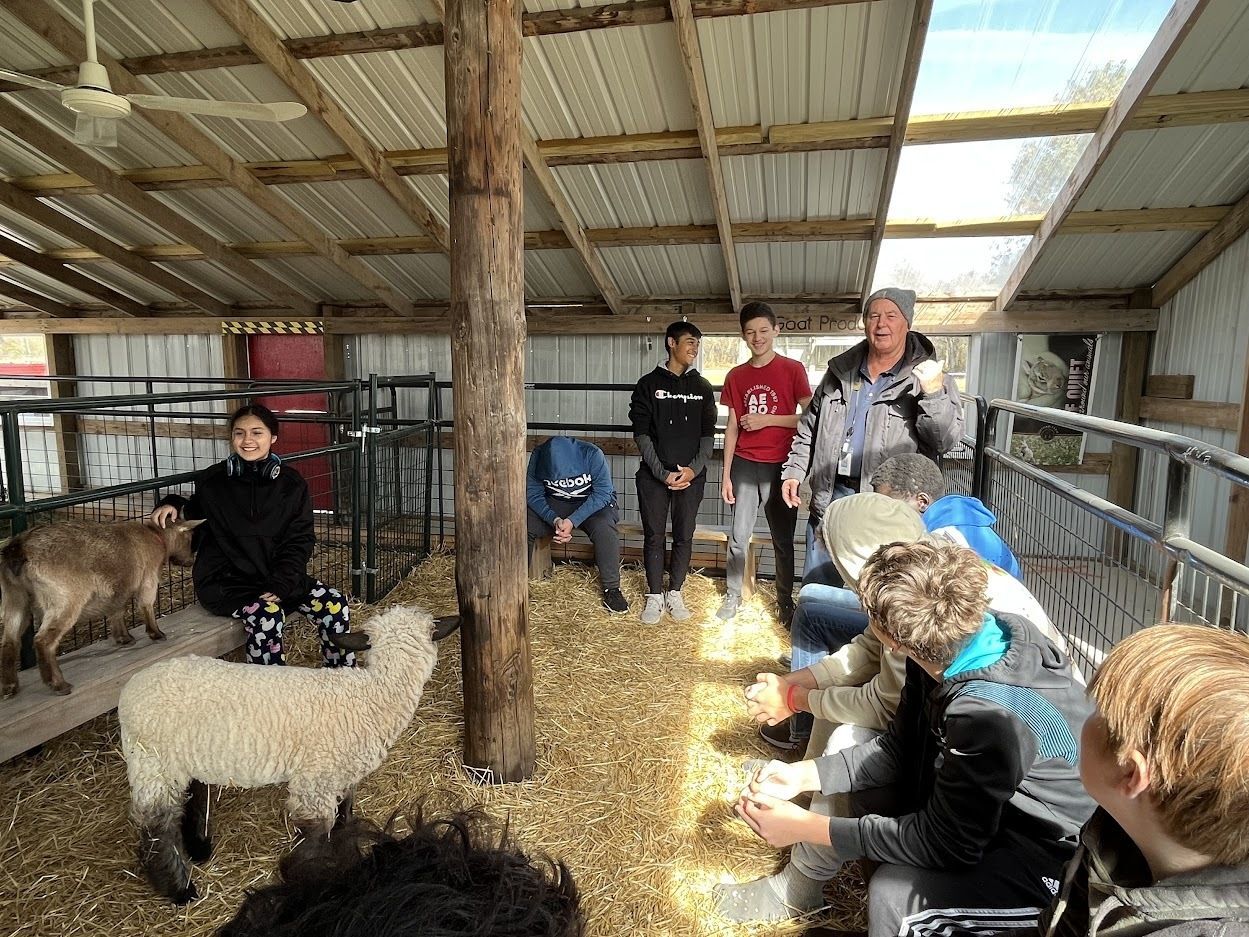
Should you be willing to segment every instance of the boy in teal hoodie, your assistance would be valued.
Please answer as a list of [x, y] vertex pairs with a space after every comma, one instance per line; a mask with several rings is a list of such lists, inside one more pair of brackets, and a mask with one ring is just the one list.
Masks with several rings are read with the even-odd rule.
[[551, 537], [555, 543], [568, 543], [575, 528], [583, 529], [593, 544], [603, 594], [603, 605], [613, 613], [628, 612], [628, 604], [620, 589], [620, 543], [617, 530], [618, 512], [609, 464], [602, 450], [590, 443], [567, 437], [555, 436], [535, 448], [530, 457], [527, 474], [527, 529], [531, 556], [534, 542], [540, 537]]

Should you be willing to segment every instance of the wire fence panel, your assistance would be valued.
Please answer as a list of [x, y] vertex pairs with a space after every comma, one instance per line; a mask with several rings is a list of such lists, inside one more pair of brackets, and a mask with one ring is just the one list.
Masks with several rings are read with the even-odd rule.
[[375, 476], [368, 510], [366, 571], [367, 579], [366, 601], [373, 602], [393, 589], [432, 549], [433, 454], [437, 429], [431, 421], [413, 427], [380, 434], [370, 441], [369, 473]]

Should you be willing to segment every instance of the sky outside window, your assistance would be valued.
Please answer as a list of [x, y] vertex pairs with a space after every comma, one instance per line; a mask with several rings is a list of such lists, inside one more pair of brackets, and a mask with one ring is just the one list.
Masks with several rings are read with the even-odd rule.
[[[1172, 6], [1172, 0], [935, 0], [911, 114], [958, 113], [1105, 101], [1116, 96]], [[907, 146], [903, 150], [887, 216], [890, 221], [924, 220], [938, 222], [1044, 214], [1069, 176], [1091, 134], [1013, 140]], [[873, 287], [898, 282], [899, 275], [912, 278], [905, 284], [927, 295], [997, 293], [1026, 245], [1028, 238], [964, 238], [885, 241]]]

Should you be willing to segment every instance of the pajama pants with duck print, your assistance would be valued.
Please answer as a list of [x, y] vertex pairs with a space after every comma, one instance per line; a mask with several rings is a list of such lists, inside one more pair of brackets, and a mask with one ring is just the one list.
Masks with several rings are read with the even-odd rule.
[[246, 631], [245, 659], [248, 663], [281, 665], [285, 663], [282, 644], [282, 635], [287, 611], [300, 611], [318, 628], [325, 667], [355, 666], [355, 655], [338, 647], [330, 639], [331, 634], [346, 634], [349, 630], [349, 609], [346, 597], [338, 590], [316, 581], [307, 596], [300, 600], [279, 604], [259, 598], [232, 613], [233, 617], [243, 621]]

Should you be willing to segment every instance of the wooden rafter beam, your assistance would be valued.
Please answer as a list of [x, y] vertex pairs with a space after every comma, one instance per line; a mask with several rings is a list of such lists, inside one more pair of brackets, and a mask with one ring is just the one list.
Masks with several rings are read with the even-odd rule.
[[550, 202], [555, 211], [568, 244], [577, 252], [608, 307], [615, 315], [623, 311], [620, 292], [613, 281], [597, 249], [587, 236], [572, 206], [527, 131], [521, 127], [521, 147], [525, 163], [538, 186]]
[[[994, 312], [989, 301], [974, 303], [917, 303], [916, 326], [929, 335], [965, 335], [986, 332], [1015, 333], [1035, 331], [1085, 333], [1155, 331], [1159, 320], [1156, 309], [1095, 309], [1082, 304], [1068, 309], [1058, 305], [1026, 316]], [[529, 334], [658, 334], [669, 321], [687, 313], [707, 334], [739, 334], [738, 321], [725, 298], [717, 302], [667, 301], [638, 304], [635, 314], [617, 316], [600, 306], [557, 312], [530, 304], [525, 311]], [[0, 318], [0, 334], [60, 333], [107, 334], [203, 334], [219, 331], [221, 325], [205, 317], [111, 318], [97, 317], [64, 318]], [[326, 334], [447, 334], [451, 328], [446, 306], [422, 308], [420, 316], [337, 316], [322, 319]], [[852, 303], [785, 303], [769, 300], [787, 327], [800, 327], [809, 334], [846, 334], [862, 327], [857, 310]], [[239, 316], [257, 321], [290, 321], [290, 317], [263, 315]]]
[[902, 149], [905, 142], [905, 134], [931, 16], [933, 0], [914, 0], [915, 4], [902, 68], [898, 96], [880, 190], [876, 204], [875, 220], [861, 283], [861, 293], [866, 298], [870, 293], [886, 229], [886, 222]]
[[48, 159], [60, 164], [91, 183], [100, 193], [109, 196], [161, 229], [195, 247], [205, 258], [221, 265], [275, 303], [287, 306], [305, 316], [317, 315], [318, 304], [308, 299], [285, 283], [211, 237], [180, 213], [123, 179], [83, 150], [7, 101], [0, 99], [0, 126]]
[[1249, 231], [1249, 192], [1227, 211], [1218, 223], [1158, 280], [1152, 291], [1152, 304], [1159, 308], [1176, 295], [1183, 286], [1190, 282], [1226, 248]]
[[252, 8], [246, 0], [207, 0], [210, 5], [312, 113], [342, 142], [371, 179], [378, 183], [405, 213], [446, 251], [450, 249], [447, 227], [436, 216], [431, 208], [414, 189], [402, 180], [380, 150], [368, 140], [333, 96], [327, 94], [306, 66], [299, 63], [284, 46], [278, 36]]
[[146, 305], [131, 298], [123, 295], [99, 282], [68, 268], [64, 262], [54, 259], [0, 233], [0, 254], [22, 265], [30, 268], [71, 288], [94, 298], [121, 312], [131, 316], [145, 316], [149, 313]]
[[997, 309], [1008, 310], [1018, 294], [1024, 281], [1107, 159], [1156, 82], [1161, 76], [1208, 4], [1210, 0], [1175, 0], [1151, 42], [1083, 152], [1072, 172], [1000, 292], [997, 301]]
[[[1051, 108], [1025, 108], [986, 112], [911, 116], [906, 132], [907, 144], [962, 142], [1092, 132], [1106, 115], [1109, 104]], [[783, 125], [716, 128], [717, 146], [722, 156], [887, 147], [891, 139], [892, 117]], [[588, 165], [701, 157], [696, 130], [537, 141], [537, 148], [549, 166]], [[1249, 89], [1147, 97], [1130, 123], [1130, 130], [1157, 129], [1249, 121]], [[243, 164], [257, 179], [269, 185], [359, 180], [369, 178], [359, 161], [346, 154], [311, 160], [268, 161]], [[130, 169], [122, 172], [124, 178], [147, 191], [225, 187], [229, 184], [206, 165]], [[382, 154], [398, 175], [446, 175], [446, 148], [388, 150]], [[11, 180], [14, 185], [41, 196], [95, 194], [88, 181], [64, 173], [26, 176]]]
[[202, 309], [212, 315], [223, 316], [229, 314], [229, 304], [201, 291], [185, 281], [157, 266], [139, 252], [128, 249], [51, 207], [25, 192], [0, 180], [0, 203], [46, 228], [83, 245], [85, 249], [96, 257], [113, 262], [150, 283]]
[[21, 305], [26, 306], [53, 317], [70, 319], [79, 314], [76, 310], [67, 305], [2, 279], [0, 279], [0, 297], [5, 297]]
[[[366, 263], [339, 250], [321, 228], [291, 203], [272, 192], [203, 132], [188, 118], [172, 112], [147, 109], [142, 112], [142, 117], [162, 132], [172, 141], [212, 168], [260, 210], [314, 247], [318, 254], [389, 307], [400, 313], [412, 311], [411, 302], [399, 294]], [[80, 61], [86, 55], [82, 33], [43, 0], [0, 0], [0, 5], [33, 32], [73, 61]], [[114, 91], [121, 93], [146, 93], [150, 91], [112, 58], [100, 51], [98, 61], [107, 68]]]
[[[443, 27], [439, 22], [314, 37], [286, 39], [282, 43], [296, 60], [432, 47], [443, 45]], [[656, 24], [672, 20], [667, 0], [641, 0], [597, 6], [523, 14], [522, 29], [525, 36], [558, 35], [597, 29]], [[119, 64], [135, 75], [180, 72], [258, 64], [261, 60], [254, 50], [240, 45], [127, 58]], [[701, 18], [732, 16], [787, 10], [810, 9], [861, 3], [866, 0], [693, 0], [694, 16]], [[53, 81], [74, 81], [77, 69], [61, 67], [30, 72]], [[4, 83], [0, 91], [17, 90], [17, 86]]]
[[[1119, 210], [1071, 213], [1062, 229], [1064, 233], [1108, 234], [1175, 231], [1208, 231], [1218, 226], [1231, 209], [1231, 205], [1190, 208]], [[734, 223], [733, 234], [736, 243], [771, 243], [869, 240], [874, 224], [873, 219]], [[696, 245], [719, 243], [719, 233], [715, 225], [683, 225], [582, 230], [589, 248]], [[886, 236], [903, 238], [934, 238], [1026, 235], [1034, 231], [1043, 216], [1029, 215], [1014, 218], [944, 222], [897, 220], [886, 225]], [[386, 256], [439, 253], [441, 249], [432, 239], [421, 235], [339, 239], [336, 244], [354, 256]], [[299, 241], [235, 242], [228, 247], [248, 259], [276, 259], [314, 255], [311, 246]], [[204, 253], [191, 244], [152, 244], [119, 249], [155, 263], [205, 260]], [[525, 233], [526, 250], [566, 250], [573, 246], [564, 230], [542, 230]], [[64, 262], [89, 263], [113, 259], [87, 247], [46, 250], [48, 257]]]
[[732, 228], [709, 92], [698, 33], [690, 0], [669, 0], [694, 111], [701, 151], [707, 170], [711, 197], [732, 305], [735, 312], [741, 311], [742, 295]]

